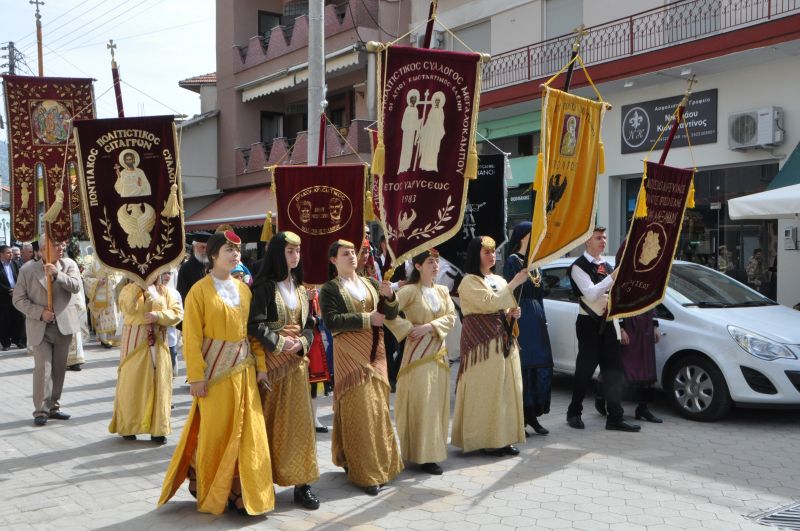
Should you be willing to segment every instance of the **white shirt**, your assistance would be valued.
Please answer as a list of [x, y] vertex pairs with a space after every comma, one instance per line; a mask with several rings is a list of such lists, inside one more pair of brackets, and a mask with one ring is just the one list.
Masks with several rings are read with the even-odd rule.
[[296, 289], [293, 281], [290, 276], [288, 284], [284, 281], [278, 282], [278, 287], [280, 291], [282, 297], [284, 301], [290, 310], [294, 311], [297, 307], [298, 302], [296, 294]]
[[[599, 283], [594, 284], [588, 274], [578, 267], [571, 267], [571, 273], [572, 279], [583, 294], [582, 299], [586, 305], [590, 307], [597, 315], [603, 315], [606, 309], [608, 297], [607, 293], [613, 283], [614, 279], [610, 274]], [[596, 259], [584, 251], [583, 256], [593, 264], [600, 264], [605, 262], [602, 257], [600, 259]], [[588, 315], [581, 307], [578, 312], [583, 315]]]
[[12, 267], [11, 262], [7, 263], [3, 262], [3, 267], [8, 280], [9, 285], [11, 289], [15, 289], [15, 281]]
[[421, 286], [422, 295], [428, 305], [434, 314], [440, 310], [441, 306], [441, 301], [437, 294], [436, 288], [434, 287]]
[[211, 276], [218, 294], [225, 304], [233, 308], [240, 306], [240, 294], [237, 283], [238, 281], [232, 277], [226, 280], [221, 280], [217, 278], [212, 274]]
[[365, 301], [367, 296], [367, 290], [359, 276], [355, 281], [355, 282], [342, 278], [342, 283], [347, 290], [356, 300], [361, 301]]

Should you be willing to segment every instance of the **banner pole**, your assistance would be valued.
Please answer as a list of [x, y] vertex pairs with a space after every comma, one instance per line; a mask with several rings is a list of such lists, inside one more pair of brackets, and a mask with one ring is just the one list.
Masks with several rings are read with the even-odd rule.
[[111, 53], [111, 61], [112, 79], [114, 87], [117, 109], [119, 118], [124, 118], [124, 112], [119, 73], [118, 66], [115, 60], [115, 50], [117, 47], [112, 38], [107, 45], [107, 49], [109, 49]]
[[428, 20], [425, 33], [422, 48], [430, 48], [434, 26], [434, 17], [436, 13], [438, 2], [438, 0], [431, 0], [429, 9]]
[[582, 24], [573, 30], [577, 34], [573, 44], [569, 62], [569, 66], [565, 75], [565, 79], [563, 91], [565, 92], [569, 92], [572, 76], [574, 71], [575, 61], [580, 48], [583, 35], [588, 34], [585, 30], [585, 26]]
[[326, 115], [323, 107], [320, 117], [319, 132], [319, 141], [317, 163], [318, 166], [321, 166], [325, 164], [326, 133]]
[[672, 126], [659, 160], [659, 164], [664, 164], [664, 163], [680, 124], [683, 120], [683, 116], [685, 108], [688, 103], [688, 98], [691, 93], [691, 88], [693, 84], [697, 82], [694, 75], [688, 81], [689, 85], [683, 98], [678, 105], [676, 119]]

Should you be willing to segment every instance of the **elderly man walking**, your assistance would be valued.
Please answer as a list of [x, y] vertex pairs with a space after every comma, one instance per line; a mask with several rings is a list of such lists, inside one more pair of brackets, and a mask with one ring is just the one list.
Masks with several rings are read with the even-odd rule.
[[[74, 261], [64, 255], [65, 242], [51, 242], [44, 235], [39, 242], [40, 249], [45, 249], [45, 245], [49, 246], [49, 253], [44, 253], [42, 261], [29, 261], [21, 268], [13, 295], [13, 305], [25, 315], [28, 342], [33, 348], [34, 363], [33, 382], [34, 421], [36, 426], [44, 426], [50, 418], [62, 420], [70, 419], [70, 415], [59, 408], [70, 344], [73, 334], [79, 330], [78, 313], [72, 303], [73, 295], [79, 293], [81, 284], [79, 269]], [[52, 279], [52, 309], [48, 309], [47, 276]]]

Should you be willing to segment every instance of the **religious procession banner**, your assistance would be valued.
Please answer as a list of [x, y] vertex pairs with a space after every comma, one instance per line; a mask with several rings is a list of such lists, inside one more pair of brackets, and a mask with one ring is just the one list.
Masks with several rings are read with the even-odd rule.
[[679, 238], [685, 210], [692, 186], [694, 170], [675, 168], [647, 161], [645, 165], [645, 174], [634, 217], [620, 263], [616, 267], [618, 273], [609, 295], [609, 307], [608, 318], [638, 315], [658, 305], [664, 296]]
[[604, 172], [603, 165], [601, 127], [606, 108], [605, 102], [591, 100], [545, 86], [543, 91], [541, 121], [541, 151], [538, 157], [537, 170], [534, 184], [535, 196], [529, 259], [531, 265], [539, 266], [558, 258], [588, 238], [594, 228], [597, 192], [597, 174]]
[[311, 284], [321, 284], [329, 280], [327, 252], [332, 243], [340, 239], [350, 241], [359, 247], [364, 238], [364, 200], [367, 171], [367, 166], [360, 164], [338, 164], [322, 166], [278, 166], [273, 169], [273, 184], [278, 210], [277, 220], [280, 231], [292, 231], [299, 235], [302, 241], [301, 250], [305, 282]]
[[180, 264], [184, 256], [185, 236], [183, 222], [180, 168], [175, 126], [172, 115], [146, 117], [76, 121], [74, 134], [78, 150], [81, 195], [88, 222], [89, 235], [95, 250], [95, 255], [103, 265], [126, 276], [144, 288], [153, 282], [158, 274]]
[[378, 142], [373, 159], [372, 171], [377, 177], [379, 219], [387, 239], [388, 248], [394, 262], [398, 262], [446, 241], [459, 231], [467, 196], [467, 180], [477, 177], [477, 153], [475, 145], [475, 125], [479, 103], [481, 54], [453, 52], [396, 46], [390, 46], [379, 53], [379, 97]]
[[13, 238], [22, 241], [34, 241], [40, 232], [43, 214], [55, 205], [57, 215], [49, 225], [50, 236], [55, 240], [67, 241], [71, 238], [73, 214], [80, 214], [77, 196], [77, 158], [71, 136], [72, 119], [90, 119], [95, 117], [92, 79], [18, 76], [4, 75], [3, 80], [9, 128], [9, 136], [12, 230]]
[[468, 243], [476, 236], [491, 236], [499, 248], [506, 240], [506, 232], [507, 212], [504, 174], [505, 166], [505, 158], [503, 154], [491, 155], [480, 155], [478, 163], [478, 178], [470, 183], [463, 221], [461, 228], [453, 237], [436, 247], [440, 255], [461, 271], [464, 270]]

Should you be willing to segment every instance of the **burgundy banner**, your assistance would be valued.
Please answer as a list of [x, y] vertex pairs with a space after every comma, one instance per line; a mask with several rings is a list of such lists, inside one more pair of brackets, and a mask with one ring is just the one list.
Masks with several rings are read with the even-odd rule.
[[181, 205], [181, 184], [175, 127], [172, 115], [148, 117], [75, 121], [75, 133], [78, 149], [82, 201], [88, 221], [89, 234], [97, 257], [103, 265], [120, 272], [144, 287], [152, 282], [159, 273], [179, 264], [183, 258], [185, 238]]
[[[644, 185], [647, 209], [646, 217], [633, 219], [621, 261], [617, 266], [618, 273], [609, 295], [609, 317], [627, 317], [640, 314], [658, 305], [664, 296], [682, 225], [688, 195], [694, 172], [693, 170], [675, 168], [647, 161]], [[644, 199], [640, 192], [639, 201]]]
[[379, 180], [380, 194], [379, 199], [380, 219], [393, 260], [397, 262], [445, 241], [457, 233], [460, 227], [467, 195], [466, 173], [470, 148], [474, 142], [473, 113], [477, 107], [479, 95], [476, 82], [481, 62], [480, 54], [391, 46], [382, 53], [382, 137], [385, 148], [385, 169]]
[[9, 128], [9, 136], [12, 226], [13, 238], [22, 241], [33, 241], [39, 233], [39, 220], [56, 199], [56, 192], [60, 186], [64, 193], [64, 205], [55, 221], [49, 224], [50, 235], [56, 240], [68, 241], [72, 235], [72, 213], [79, 214], [79, 204], [73, 196], [72, 177], [77, 175], [75, 149], [71, 137], [71, 119], [92, 119], [95, 115], [91, 79], [14, 76], [4, 75], [3, 79]]
[[364, 196], [366, 181], [366, 166], [359, 164], [343, 164], [323, 166], [279, 166], [274, 169], [273, 183], [278, 209], [277, 222], [280, 231], [293, 231], [302, 238], [301, 253], [304, 271], [304, 281], [310, 284], [322, 284], [328, 280], [328, 268], [327, 251], [331, 244], [338, 239], [348, 240], [359, 247], [364, 238]]

